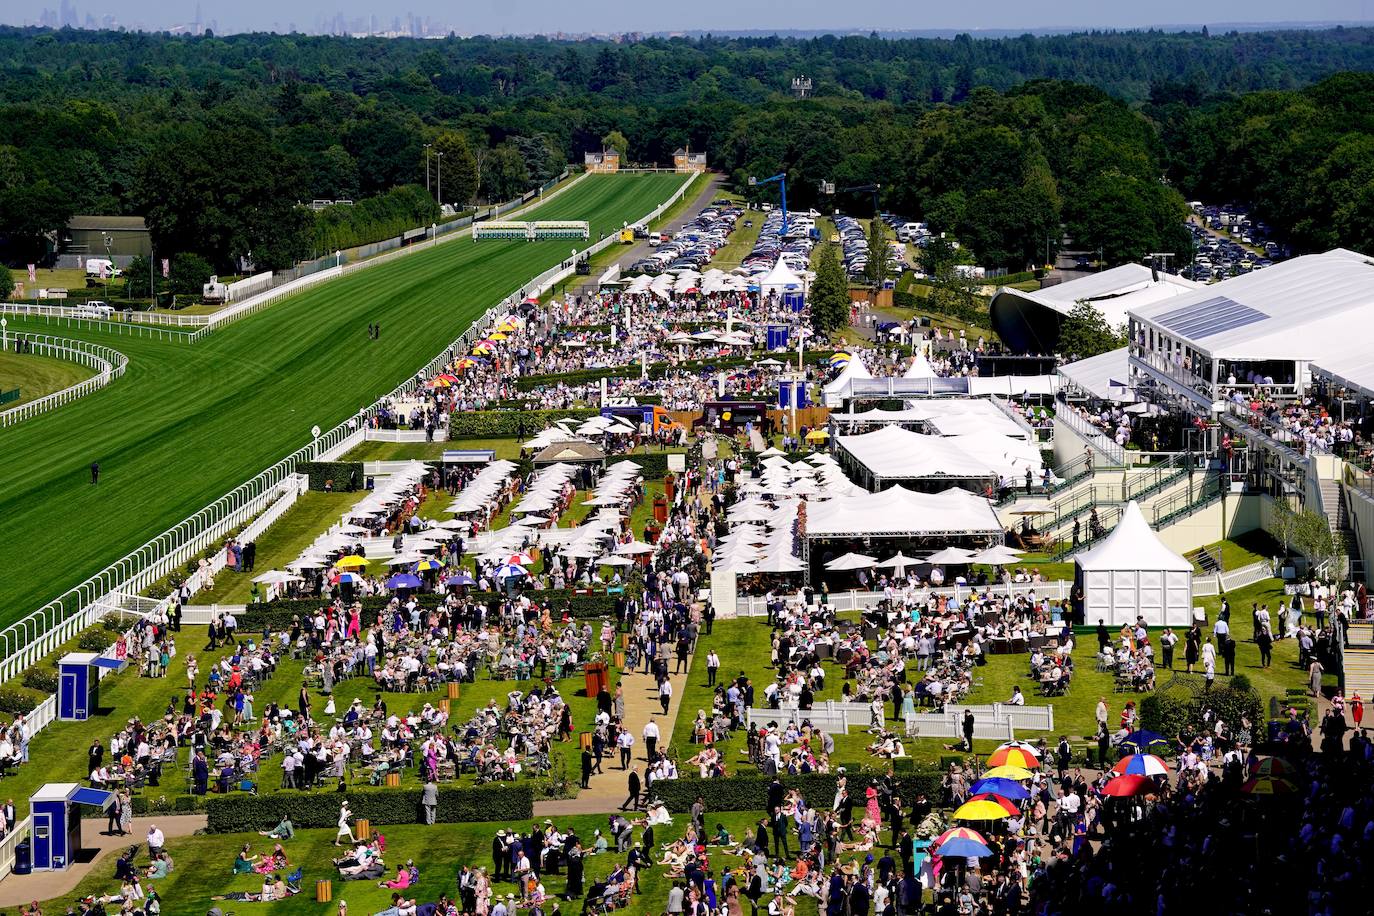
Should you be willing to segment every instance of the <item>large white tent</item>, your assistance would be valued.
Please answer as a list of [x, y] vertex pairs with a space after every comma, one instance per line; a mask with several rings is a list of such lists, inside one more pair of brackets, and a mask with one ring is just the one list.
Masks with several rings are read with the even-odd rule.
[[758, 281], [763, 294], [774, 292], [780, 294], [786, 292], [799, 292], [804, 290], [805, 284], [803, 280], [787, 266], [785, 262], [780, 258], [771, 270]]
[[1037, 445], [993, 432], [972, 432], [965, 435], [943, 436], [923, 435], [891, 424], [871, 433], [835, 438], [840, 456], [852, 462], [874, 489], [880, 488], [885, 481], [948, 478], [964, 480], [1020, 480], [1028, 469], [1038, 482], [1042, 471], [1042, 458]]
[[1118, 524], [1101, 543], [1075, 558], [1077, 583], [1083, 592], [1085, 623], [1094, 626], [1099, 619], [1111, 627], [1135, 623], [1138, 615], [1149, 626], [1190, 626], [1192, 618], [1192, 564], [1165, 546], [1149, 525], [1135, 501], [1131, 501], [1126, 507]]
[[807, 538], [930, 536], [989, 535], [1001, 538], [1003, 528], [988, 500], [966, 490], [954, 487], [938, 493], [922, 493], [895, 486], [879, 493], [866, 493], [829, 499], [809, 506], [805, 532]]

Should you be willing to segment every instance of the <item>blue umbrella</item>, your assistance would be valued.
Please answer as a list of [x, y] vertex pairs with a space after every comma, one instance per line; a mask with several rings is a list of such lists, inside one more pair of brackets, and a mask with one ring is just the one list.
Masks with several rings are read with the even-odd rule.
[[1015, 802], [1029, 797], [1028, 791], [1019, 783], [1014, 780], [1003, 778], [993, 777], [979, 780], [972, 785], [969, 791], [970, 795], [989, 793]]
[[417, 588], [421, 586], [422, 580], [418, 577], [414, 575], [406, 573], [402, 573], [393, 576], [386, 581], [387, 587], [392, 589], [407, 588]]
[[476, 583], [472, 577], [465, 573], [460, 573], [447, 579], [447, 584], [451, 586], [462, 586], [475, 585]]
[[494, 570], [494, 575], [499, 579], [525, 576], [529, 574], [522, 566], [511, 564], [503, 564]]
[[988, 846], [970, 838], [954, 837], [939, 845], [936, 851], [938, 855], [945, 857], [964, 858], [974, 857], [978, 858], [988, 856], [992, 853]]
[[1168, 745], [1171, 741], [1160, 734], [1146, 730], [1139, 730], [1128, 735], [1119, 745], [1122, 749], [1135, 753], [1147, 753], [1151, 747], [1162, 744]]

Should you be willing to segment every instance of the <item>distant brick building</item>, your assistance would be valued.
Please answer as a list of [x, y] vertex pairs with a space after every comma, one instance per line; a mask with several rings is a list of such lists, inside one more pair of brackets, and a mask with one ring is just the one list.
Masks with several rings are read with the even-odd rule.
[[706, 157], [704, 153], [694, 153], [687, 149], [680, 148], [674, 152], [674, 167], [677, 172], [690, 173], [703, 173], [707, 170]]
[[585, 154], [585, 170], [589, 173], [613, 173], [618, 171], [620, 167], [620, 153], [616, 150], [604, 150], [598, 153], [589, 152]]

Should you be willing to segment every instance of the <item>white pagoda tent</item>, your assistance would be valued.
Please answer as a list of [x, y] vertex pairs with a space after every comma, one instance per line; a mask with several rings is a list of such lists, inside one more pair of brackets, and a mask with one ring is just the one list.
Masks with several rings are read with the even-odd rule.
[[1119, 523], [1100, 543], [1076, 557], [1076, 581], [1084, 596], [1084, 622], [1090, 626], [1101, 620], [1112, 627], [1135, 623], [1138, 616], [1149, 626], [1188, 627], [1192, 621], [1192, 564], [1166, 546], [1151, 528], [1134, 500], [1126, 506]]

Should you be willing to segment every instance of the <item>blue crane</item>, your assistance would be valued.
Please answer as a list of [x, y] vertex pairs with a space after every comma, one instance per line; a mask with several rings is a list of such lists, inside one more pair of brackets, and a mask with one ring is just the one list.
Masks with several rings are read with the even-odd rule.
[[789, 224], [786, 191], [786, 173], [780, 173], [761, 180], [751, 176], [748, 181], [749, 186], [753, 187], [776, 182], [780, 184], [782, 220], [779, 235], [784, 237], [787, 233]]

